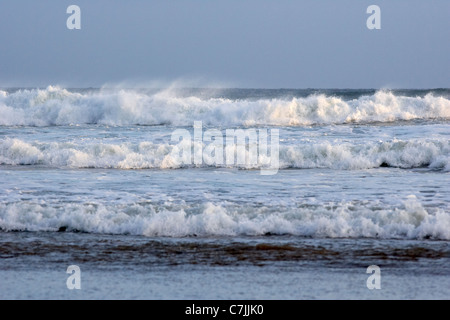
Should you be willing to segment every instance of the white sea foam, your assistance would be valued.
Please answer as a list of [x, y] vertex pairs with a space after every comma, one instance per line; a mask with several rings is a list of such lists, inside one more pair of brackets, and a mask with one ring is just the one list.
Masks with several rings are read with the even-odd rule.
[[[450, 167], [450, 140], [441, 138], [434, 139], [394, 140], [379, 142], [370, 141], [363, 144], [357, 144], [333, 142], [314, 142], [291, 146], [280, 145], [280, 169], [293, 168], [305, 169], [310, 168], [325, 168], [351, 170], [376, 168], [382, 166], [405, 168], [427, 167], [438, 170], [449, 171]], [[26, 142], [19, 139], [6, 138], [0, 140], [0, 165], [41, 165], [51, 167], [91, 168], [136, 169], [167, 169], [187, 167], [175, 159], [174, 145], [169, 143], [154, 143], [150, 142], [111, 144], [95, 142], [87, 143], [65, 142]], [[258, 164], [249, 163], [241, 165], [229, 165], [229, 167], [239, 167], [245, 169], [254, 169], [259, 168]], [[195, 167], [220, 167], [226, 164], [206, 164], [211, 162], [204, 161]], [[243, 151], [236, 148], [232, 150], [249, 153], [247, 149]], [[247, 163], [250, 158], [246, 155]]]
[[349, 202], [296, 208], [246, 207], [230, 207], [225, 204], [204, 203], [194, 210], [182, 207], [176, 210], [140, 204], [119, 205], [91, 204], [78, 204], [74, 203], [62, 205], [48, 203], [44, 204], [29, 202], [0, 203], [0, 229], [7, 231], [16, 230], [39, 231], [57, 231], [63, 229], [69, 231], [79, 231], [91, 233], [122, 234], [142, 235], [152, 237], [157, 236], [180, 237], [196, 235], [201, 236], [221, 236], [283, 234], [311, 237], [330, 237], [359, 238], [364, 237], [414, 239], [428, 238], [446, 240], [450, 240], [450, 214], [441, 209], [426, 209], [414, 196], [410, 196], [403, 204], [397, 207], [387, 207], [383, 209], [373, 206]]
[[347, 101], [340, 98], [321, 94], [302, 98], [282, 99], [236, 100], [224, 98], [203, 98], [195, 96], [181, 97], [168, 90], [151, 94], [133, 90], [101, 90], [82, 93], [73, 92], [57, 87], [50, 87], [45, 89], [22, 90], [11, 93], [0, 91], [0, 125], [13, 126], [19, 125], [36, 126], [45, 126], [83, 124], [128, 125], [154, 125], [165, 124], [191, 126], [194, 121], [202, 121], [206, 125], [224, 126], [243, 125], [260, 125], [297, 126], [317, 124], [326, 124], [380, 122], [387, 122], [399, 120], [450, 118], [450, 100], [440, 96], [427, 95], [423, 97], [415, 97], [397, 96], [388, 91], [379, 91], [374, 94]]

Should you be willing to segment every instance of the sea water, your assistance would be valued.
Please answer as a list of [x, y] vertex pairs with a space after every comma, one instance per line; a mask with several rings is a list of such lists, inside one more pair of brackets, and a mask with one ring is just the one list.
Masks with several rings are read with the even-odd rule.
[[[446, 89], [427, 90], [343, 90], [185, 89], [128, 89], [124, 88], [74, 89], [50, 87], [43, 89], [3, 89], [0, 95], [0, 299], [64, 298], [73, 299], [133, 298], [138, 299], [372, 299], [385, 298], [408, 299], [448, 299], [450, 295], [450, 91]], [[279, 169], [274, 175], [262, 175], [257, 165], [217, 163], [179, 163], [172, 161], [175, 144], [171, 136], [179, 128], [194, 134], [194, 123], [200, 120], [205, 130], [214, 129], [224, 133], [229, 129], [279, 130]], [[75, 264], [81, 268], [82, 290], [68, 290], [66, 268]], [[380, 266], [382, 289], [368, 290], [366, 269], [372, 265]]]

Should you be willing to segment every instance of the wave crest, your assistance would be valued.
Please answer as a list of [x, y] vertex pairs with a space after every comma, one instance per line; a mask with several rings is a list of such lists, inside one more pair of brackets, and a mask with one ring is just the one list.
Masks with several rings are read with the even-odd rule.
[[169, 90], [151, 93], [134, 90], [96, 90], [81, 92], [72, 92], [66, 89], [51, 86], [45, 89], [21, 90], [11, 93], [0, 91], [0, 125], [9, 126], [48, 126], [98, 124], [117, 126], [128, 125], [153, 125], [168, 124], [178, 126], [189, 126], [195, 121], [202, 121], [207, 125], [223, 126], [256, 125], [297, 126], [320, 124], [360, 123], [377, 122], [390, 122], [398, 120], [431, 119], [450, 119], [450, 100], [441, 96], [435, 96], [430, 93], [422, 97], [397, 96], [389, 91], [379, 91], [372, 95], [362, 96], [356, 99], [347, 100], [337, 97], [321, 94], [289, 99], [247, 99], [207, 98], [195, 96], [178, 96]]
[[[279, 161], [280, 169], [292, 168], [301, 169], [324, 168], [349, 170], [366, 169], [381, 167], [414, 168], [425, 167], [450, 171], [450, 141], [446, 139], [434, 139], [396, 140], [360, 144], [320, 142], [291, 146], [280, 145]], [[36, 142], [26, 142], [19, 139], [6, 138], [0, 141], [0, 165], [40, 165], [52, 167], [87, 168], [140, 169], [169, 169], [195, 166], [192, 158], [191, 166], [175, 160], [173, 151], [175, 146], [168, 143], [155, 143], [149, 142], [113, 144], [100, 143], [96, 142], [78, 144], [74, 142], [54, 142], [50, 143]], [[227, 165], [231, 167], [237, 167], [245, 169], [260, 169], [258, 163], [249, 163], [249, 158], [247, 154], [242, 157], [246, 159], [247, 163], [240, 165]], [[203, 161], [203, 164], [196, 164], [195, 167], [227, 167], [225, 160], [221, 163]], [[249, 152], [236, 148], [230, 150], [236, 152]], [[192, 148], [199, 142], [192, 142]]]
[[6, 231], [16, 230], [27, 231], [57, 231], [61, 230], [108, 234], [123, 234], [142, 235], [151, 237], [162, 236], [172, 237], [199, 236], [234, 236], [238, 235], [255, 236], [270, 234], [336, 238], [383, 238], [416, 239], [428, 238], [450, 240], [450, 215], [440, 208], [425, 209], [415, 196], [410, 196], [401, 206], [380, 209], [378, 204], [369, 205], [350, 202], [338, 203], [321, 206], [304, 206], [296, 208], [250, 207], [231, 207], [226, 204], [205, 203], [196, 208], [181, 207], [177, 209], [160, 207], [149, 204], [129, 204], [117, 205], [95, 204], [80, 204], [74, 203], [63, 206], [50, 203], [44, 205], [32, 202], [0, 203], [0, 229]]

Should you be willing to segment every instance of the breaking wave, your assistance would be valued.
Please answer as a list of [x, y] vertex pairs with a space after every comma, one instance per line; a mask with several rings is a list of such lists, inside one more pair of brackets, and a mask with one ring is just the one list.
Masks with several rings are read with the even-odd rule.
[[254, 236], [271, 234], [282, 235], [292, 235], [308, 237], [351, 238], [364, 238], [433, 239], [450, 240], [450, 214], [439, 208], [424, 208], [415, 196], [411, 196], [398, 207], [391, 207], [374, 203], [368, 204], [349, 202], [281, 208], [275, 207], [232, 206], [225, 204], [204, 203], [195, 208], [184, 207], [176, 208], [166, 208], [150, 204], [133, 203], [120, 205], [71, 203], [67, 204], [26, 202], [0, 203], [0, 230], [9, 231], [72, 231], [92, 233], [111, 234], [142, 235], [150, 237], [223, 236], [235, 236], [239, 235]]
[[[236, 167], [244, 169], [257, 169], [261, 167], [259, 163], [249, 163], [248, 149], [232, 148], [232, 152], [245, 152], [243, 156], [247, 160], [246, 164], [226, 165], [225, 160], [221, 163], [209, 160], [204, 157], [203, 164], [194, 164], [194, 161], [182, 163], [175, 150], [176, 146], [169, 143], [156, 143], [150, 142], [111, 144], [95, 142], [86, 143], [68, 142], [28, 142], [18, 139], [6, 138], [0, 140], [0, 165], [39, 165], [51, 167], [86, 168], [137, 169], [173, 169], [195, 167]], [[314, 142], [288, 146], [280, 144], [279, 163], [279, 169], [295, 168], [300, 169], [325, 168], [347, 170], [367, 169], [381, 167], [412, 168], [426, 167], [437, 170], [450, 171], [450, 140], [441, 138], [429, 139], [377, 141], [370, 141], [363, 144], [359, 144], [324, 142]], [[224, 154], [230, 150], [226, 148]]]
[[74, 92], [57, 87], [49, 87], [45, 89], [19, 90], [14, 92], [0, 91], [0, 126], [48, 126], [98, 124], [117, 126], [128, 125], [155, 125], [168, 124], [178, 126], [190, 126], [195, 121], [203, 121], [205, 125], [226, 126], [250, 126], [257, 125], [298, 126], [320, 124], [387, 122], [402, 120], [431, 119], [450, 119], [450, 100], [442, 96], [434, 96], [431, 92], [422, 97], [412, 97], [397, 95], [389, 91], [379, 91], [374, 94], [346, 100], [342, 98], [323, 94], [315, 94], [305, 97], [284, 99], [278, 98], [241, 99], [219, 98], [211, 98], [199, 96], [177, 96], [170, 90], [148, 93], [136, 90], [96, 90], [80, 92]]

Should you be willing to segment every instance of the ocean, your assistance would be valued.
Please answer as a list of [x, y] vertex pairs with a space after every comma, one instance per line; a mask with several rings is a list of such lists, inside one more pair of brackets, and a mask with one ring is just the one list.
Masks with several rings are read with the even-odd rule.
[[[0, 90], [0, 299], [244, 299], [450, 299], [450, 89], [418, 90], [227, 89], [199, 88], [134, 89], [114, 87], [75, 89], [51, 86], [39, 89], [13, 88]], [[80, 288], [70, 288], [68, 266], [78, 266]]]

